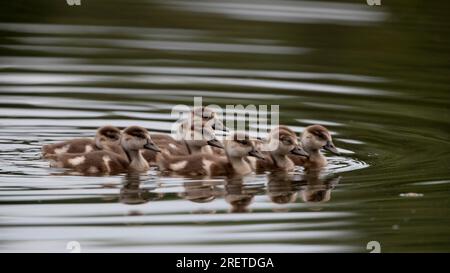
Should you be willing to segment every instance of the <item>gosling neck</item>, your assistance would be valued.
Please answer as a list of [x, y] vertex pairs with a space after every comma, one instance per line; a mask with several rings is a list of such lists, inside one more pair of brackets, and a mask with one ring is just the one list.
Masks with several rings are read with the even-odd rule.
[[232, 157], [227, 154], [228, 160], [232, 167], [235, 173], [235, 174], [242, 175], [246, 175], [252, 172], [252, 170], [249, 164], [245, 161], [243, 157]]
[[270, 154], [276, 168], [278, 169], [289, 170], [293, 170], [295, 165], [294, 164], [292, 160], [285, 154], [281, 154], [276, 152], [277, 151], [271, 151]]
[[129, 169], [134, 171], [143, 172], [149, 170], [149, 166], [147, 161], [146, 161], [142, 155], [141, 150], [128, 150], [130, 151], [126, 151], [130, 163], [129, 165]]
[[313, 166], [311, 167], [323, 167], [327, 165], [327, 160], [323, 154], [321, 153], [319, 149], [305, 149], [305, 150], [309, 155], [309, 156], [308, 160], [310, 164], [308, 164]]

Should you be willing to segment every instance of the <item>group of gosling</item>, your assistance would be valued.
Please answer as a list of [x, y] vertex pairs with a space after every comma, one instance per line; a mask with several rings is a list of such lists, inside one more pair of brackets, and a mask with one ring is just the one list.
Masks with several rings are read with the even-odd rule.
[[[273, 128], [266, 139], [253, 139], [243, 133], [235, 133], [221, 142], [214, 135], [215, 130], [229, 131], [217, 117], [216, 113], [207, 107], [203, 107], [192, 110], [189, 120], [200, 119], [201, 126], [188, 126], [194, 122], [185, 122], [180, 124], [179, 132], [190, 134], [187, 139], [178, 140], [166, 134], [150, 134], [145, 128], [137, 126], [131, 126], [121, 130], [113, 126], [106, 126], [99, 128], [94, 139], [83, 138], [70, 140], [53, 144], [44, 145], [42, 149], [43, 157], [50, 160], [50, 167], [66, 168], [78, 173], [90, 175], [107, 174], [115, 174], [125, 172], [147, 172], [152, 165], [158, 167], [160, 171], [177, 175], [188, 176], [243, 176], [253, 172], [259, 173], [269, 171], [293, 171], [296, 165], [309, 169], [317, 170], [327, 165], [327, 160], [319, 150], [324, 149], [338, 155], [338, 153], [328, 129], [320, 125], [313, 125], [306, 127], [299, 139], [293, 130], [283, 125]], [[269, 145], [276, 148], [266, 149], [261, 149]]]

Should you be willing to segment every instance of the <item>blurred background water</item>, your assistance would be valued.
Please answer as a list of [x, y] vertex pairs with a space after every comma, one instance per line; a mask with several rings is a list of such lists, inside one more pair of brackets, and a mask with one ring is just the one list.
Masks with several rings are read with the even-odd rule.
[[[348, 252], [365, 252], [368, 241], [379, 241], [382, 252], [450, 252], [449, 87], [449, 1], [382, 1], [382, 6], [368, 6], [365, 0], [331, 1], [275, 1], [85, 0], [78, 6], [68, 6], [65, 0], [15, 1], [1, 3], [0, 17], [0, 251], [66, 252], [67, 241], [79, 241], [83, 251], [209, 252]], [[307, 125], [319, 123], [328, 127], [344, 155], [330, 158], [332, 163], [320, 178], [309, 178], [300, 171], [287, 177], [256, 175], [241, 183], [219, 179], [187, 179], [161, 176], [155, 171], [140, 177], [126, 175], [103, 177], [61, 175], [40, 158], [41, 145], [76, 137], [92, 136], [99, 125], [110, 124], [123, 127], [134, 124], [142, 125], [154, 132], [169, 132], [173, 121], [169, 111], [176, 104], [192, 105], [194, 96], [202, 96], [204, 104], [280, 104], [280, 122], [300, 132]]]

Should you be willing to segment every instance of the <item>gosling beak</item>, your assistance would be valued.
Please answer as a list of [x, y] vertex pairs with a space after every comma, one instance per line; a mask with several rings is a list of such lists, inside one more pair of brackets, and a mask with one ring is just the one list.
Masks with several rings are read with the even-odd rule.
[[265, 158], [261, 152], [255, 149], [251, 150], [248, 154], [250, 156], [255, 157], [259, 159], [265, 160]]
[[327, 144], [322, 148], [334, 154], [339, 155], [340, 155], [340, 154], [337, 149], [334, 145], [332, 141], [327, 141]]
[[309, 154], [300, 147], [298, 146], [297, 146], [289, 152], [292, 154], [302, 156], [309, 158]]
[[158, 146], [154, 143], [150, 141], [148, 141], [147, 144], [144, 145], [144, 148], [150, 150], [156, 151], [157, 152], [161, 152], [161, 151]]
[[212, 129], [226, 132], [229, 132], [229, 129], [226, 127], [224, 125], [220, 120], [216, 119], [212, 125]]
[[224, 149], [224, 147], [222, 143], [218, 140], [217, 139], [214, 139], [207, 141], [207, 144], [211, 146], [219, 148]]

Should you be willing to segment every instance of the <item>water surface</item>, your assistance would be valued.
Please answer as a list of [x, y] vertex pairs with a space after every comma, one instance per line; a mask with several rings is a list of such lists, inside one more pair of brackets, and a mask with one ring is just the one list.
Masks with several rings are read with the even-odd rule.
[[[0, 18], [0, 251], [65, 252], [68, 241], [79, 241], [83, 251], [207, 252], [365, 252], [368, 241], [379, 241], [383, 252], [450, 251], [449, 94], [449, 26], [447, 1], [398, 1], [394, 4], [382, 2], [382, 7], [370, 7], [363, 1], [171, 1], [94, 1], [82, 0], [81, 7], [69, 7], [62, 1], [12, 1], [2, 4]], [[222, 179], [194, 179], [160, 176], [156, 170], [139, 177], [128, 175], [97, 177], [62, 175], [60, 170], [51, 169], [39, 156], [42, 145], [76, 137], [91, 137], [100, 125], [111, 124], [122, 127], [138, 124], [154, 132], [169, 132], [173, 121], [169, 111], [177, 104], [193, 105], [193, 96], [202, 96], [204, 104], [280, 105], [280, 121], [298, 132], [310, 124], [323, 124], [332, 131], [335, 143], [343, 152], [341, 156], [329, 156], [330, 166], [318, 177], [309, 177], [300, 169], [286, 177], [274, 175], [253, 175], [239, 182]]]

